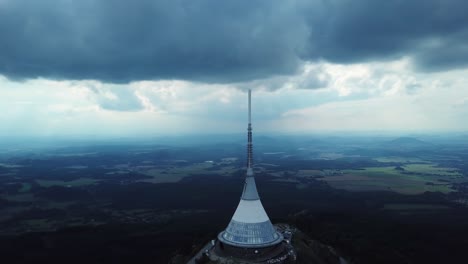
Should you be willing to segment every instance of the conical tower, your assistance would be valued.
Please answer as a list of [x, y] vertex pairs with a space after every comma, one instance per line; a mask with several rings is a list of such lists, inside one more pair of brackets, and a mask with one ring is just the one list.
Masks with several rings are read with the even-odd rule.
[[248, 95], [249, 108], [248, 117], [249, 121], [248, 126], [247, 163], [247, 171], [242, 195], [238, 206], [227, 228], [218, 235], [218, 239], [221, 243], [238, 248], [245, 249], [253, 249], [268, 248], [277, 245], [283, 241], [283, 236], [274, 228], [260, 200], [256, 186], [253, 169], [252, 145], [251, 106], [251, 90], [249, 90]]

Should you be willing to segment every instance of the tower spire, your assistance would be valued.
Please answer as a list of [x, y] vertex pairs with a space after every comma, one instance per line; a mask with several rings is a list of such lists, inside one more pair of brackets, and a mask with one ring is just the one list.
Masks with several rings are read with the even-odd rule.
[[241, 198], [245, 200], [260, 200], [258, 193], [255, 182], [254, 178], [253, 165], [253, 151], [252, 136], [251, 113], [251, 88], [248, 91], [248, 130], [247, 153], [247, 168], [246, 179], [244, 185], [244, 189]]
[[248, 92], [248, 134], [247, 153], [247, 168], [250, 169], [251, 169], [253, 165], [252, 148], [253, 150], [252, 139], [252, 135], [251, 116], [251, 89], [249, 89]]
[[249, 117], [248, 115], [249, 118], [248, 121], [249, 119], [249, 124], [251, 124], [251, 89], [249, 89], [248, 92], [248, 111], [249, 109], [248, 113]]

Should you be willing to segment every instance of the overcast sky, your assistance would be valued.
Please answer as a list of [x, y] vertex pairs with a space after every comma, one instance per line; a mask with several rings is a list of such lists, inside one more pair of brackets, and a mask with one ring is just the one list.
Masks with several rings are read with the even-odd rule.
[[199, 133], [244, 132], [246, 124], [246, 89], [253, 89], [254, 130], [263, 132], [296, 133], [355, 131], [448, 132], [468, 131], [468, 0], [242, 0], [230, 1], [208, 0], [134, 0], [0, 0], [0, 135], [102, 135], [127, 136]]

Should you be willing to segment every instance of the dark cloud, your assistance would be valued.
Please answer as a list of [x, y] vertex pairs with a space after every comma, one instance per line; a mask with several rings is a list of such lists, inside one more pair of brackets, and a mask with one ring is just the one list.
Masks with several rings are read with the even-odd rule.
[[[330, 1], [317, 1], [315, 5], [306, 5], [304, 13], [311, 31], [307, 47], [302, 55], [303, 59], [313, 59], [322, 58], [329, 61], [341, 63], [360, 62], [370, 60], [395, 59], [405, 55], [412, 56], [416, 54], [415, 59], [420, 68], [449, 68], [468, 64], [468, 52], [465, 47], [468, 40], [467, 34], [459, 34], [468, 31], [468, 17], [465, 12], [468, 8], [468, 1], [460, 0], [365, 0], [352, 1], [354, 0]], [[462, 56], [454, 63], [450, 52], [444, 52], [440, 56], [433, 53], [434, 49], [428, 48], [434, 40], [438, 42], [437, 49], [446, 50], [457, 45], [464, 45], [465, 49], [459, 49], [452, 53], [457, 53]]]
[[454, 34], [450, 37], [444, 39], [436, 38], [427, 41], [426, 45], [422, 47], [419, 51], [415, 52], [414, 56], [416, 63], [416, 68], [427, 71], [441, 71], [459, 68], [468, 66], [468, 28], [466, 31]]
[[295, 73], [304, 60], [323, 60], [344, 63], [397, 58], [404, 55], [413, 56], [419, 69], [441, 70], [464, 66], [468, 63], [467, 39], [468, 18], [465, 13], [468, 8], [468, 2], [463, 0], [396, 0], [392, 1], [364, 0], [318, 0], [314, 1], [252, 0], [225, 1], [213, 0], [167, 0], [163, 1], [145, 0], [132, 1], [120, 0], [90, 0], [70, 1], [48, 0], [35, 1], [19, 0], [0, 0], [0, 74], [17, 79], [40, 77], [63, 79], [95, 79], [116, 83], [147, 79], [181, 79], [209, 82], [239, 82]]
[[300, 19], [293, 14], [294, 8], [279, 1], [263, 0], [259, 1], [177, 0], [158, 1], [150, 0], [131, 1], [123, 0], [91, 0], [69, 1], [45, 0], [38, 1], [8, 0], [0, 2], [0, 72], [11, 78], [26, 78], [40, 76], [71, 79], [97, 79], [110, 82], [125, 82], [144, 79], [183, 79], [220, 82], [239, 81], [279, 74], [288, 74], [294, 71], [299, 60], [295, 55], [298, 43], [304, 43], [305, 27], [297, 27]]

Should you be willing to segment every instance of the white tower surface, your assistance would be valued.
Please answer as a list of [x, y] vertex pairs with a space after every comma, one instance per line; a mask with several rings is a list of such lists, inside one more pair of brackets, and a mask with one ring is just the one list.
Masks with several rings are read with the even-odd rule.
[[248, 248], [259, 248], [272, 246], [280, 243], [283, 239], [282, 235], [274, 228], [260, 200], [257, 190], [253, 171], [252, 144], [251, 109], [251, 91], [249, 88], [248, 97], [249, 109], [248, 116], [249, 122], [248, 126], [247, 163], [247, 172], [243, 192], [238, 206], [227, 228], [218, 235], [218, 239], [223, 243], [237, 247]]

